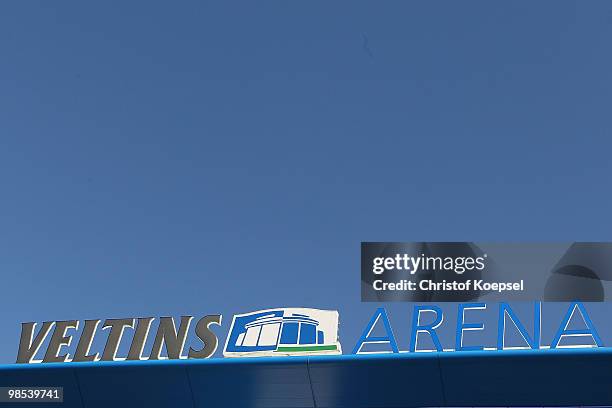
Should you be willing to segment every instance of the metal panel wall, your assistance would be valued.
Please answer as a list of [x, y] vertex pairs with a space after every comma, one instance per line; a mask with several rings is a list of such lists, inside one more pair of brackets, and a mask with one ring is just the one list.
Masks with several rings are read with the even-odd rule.
[[[594, 349], [461, 352], [375, 355], [191, 360], [41, 364], [0, 366], [0, 386], [64, 386], [64, 408], [134, 407], [248, 408], [395, 408], [420, 407], [503, 406], [612, 406], [612, 348]], [[31, 404], [16, 404], [24, 408]]]

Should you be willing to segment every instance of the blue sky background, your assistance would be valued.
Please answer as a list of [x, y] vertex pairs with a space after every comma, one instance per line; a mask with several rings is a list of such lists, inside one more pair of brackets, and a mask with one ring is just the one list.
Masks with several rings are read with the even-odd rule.
[[[0, 299], [0, 362], [14, 362], [22, 321], [223, 313], [226, 321], [219, 333], [223, 339], [232, 313], [277, 306], [304, 306], [339, 309], [348, 351], [376, 305], [359, 303], [359, 241], [486, 240], [611, 240], [610, 215], [612, 56], [612, 4], [604, 2], [347, 2], [162, 3], [150, 2], [5, 2], [0, 5]], [[408, 327], [409, 305], [392, 305], [393, 327]], [[591, 306], [597, 325], [604, 327], [611, 308], [605, 304]]]

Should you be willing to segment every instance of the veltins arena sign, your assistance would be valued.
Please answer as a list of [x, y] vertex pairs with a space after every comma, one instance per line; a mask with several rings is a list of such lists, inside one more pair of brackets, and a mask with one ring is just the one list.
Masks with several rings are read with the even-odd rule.
[[[579, 347], [604, 347], [603, 342], [584, 305], [580, 302], [572, 302], [558, 324], [555, 335], [550, 339], [542, 339], [542, 303], [534, 302], [532, 325], [525, 325], [511, 307], [503, 302], [498, 304], [474, 303], [458, 304], [454, 340], [452, 344], [444, 344], [438, 332], [446, 320], [442, 308], [431, 304], [414, 306], [410, 332], [410, 350], [400, 350], [387, 311], [383, 308], [376, 309], [365, 326], [360, 337], [352, 341], [352, 354], [372, 353], [371, 346], [377, 346], [377, 352], [391, 353], [428, 351], [501, 350], [523, 348], [527, 349]], [[177, 323], [173, 317], [106, 319], [99, 330], [101, 319], [79, 321], [75, 320], [23, 323], [16, 363], [89, 362], [100, 361], [205, 358], [213, 356], [220, 341], [211, 326], [222, 326], [222, 314], [203, 316], [194, 322], [194, 316], [182, 316]], [[343, 353], [338, 336], [339, 313], [335, 311], [301, 308], [277, 308], [235, 315], [226, 337], [223, 353], [224, 357], [314, 355]], [[496, 334], [496, 345], [467, 344], [463, 335], [469, 331], [491, 331]], [[480, 313], [487, 308], [497, 310], [497, 327], [482, 322]], [[518, 335], [524, 341], [522, 346], [509, 347], [507, 339], [510, 335]], [[429, 349], [418, 346], [425, 339], [434, 346]], [[96, 351], [92, 350], [94, 340], [105, 345]], [[152, 343], [149, 350], [145, 354], [145, 344]], [[187, 344], [187, 338], [192, 338], [194, 344]], [[120, 356], [119, 349], [125, 350]], [[155, 326], [155, 332], [150, 331]]]

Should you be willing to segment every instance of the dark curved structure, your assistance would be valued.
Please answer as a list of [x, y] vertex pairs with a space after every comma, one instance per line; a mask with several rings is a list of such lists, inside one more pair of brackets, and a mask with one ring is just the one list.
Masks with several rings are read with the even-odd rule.
[[66, 408], [149, 407], [235, 408], [246, 407], [273, 408], [383, 408], [486, 406], [490, 407], [527, 406], [612, 406], [612, 348], [460, 352], [303, 357], [149, 361], [8, 365], [0, 366], [0, 386], [64, 386], [64, 400], [62, 404], [20, 403], [13, 406], [22, 407], [62, 406]]

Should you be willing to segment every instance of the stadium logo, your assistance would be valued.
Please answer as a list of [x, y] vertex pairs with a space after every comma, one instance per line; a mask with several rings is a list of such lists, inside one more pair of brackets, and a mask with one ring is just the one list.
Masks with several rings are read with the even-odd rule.
[[246, 314], [234, 315], [230, 331], [227, 337], [223, 355], [228, 357], [330, 354], [341, 354], [341, 348], [338, 338], [338, 312], [323, 310], [303, 308], [279, 308], [252, 312]]

